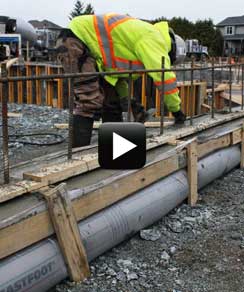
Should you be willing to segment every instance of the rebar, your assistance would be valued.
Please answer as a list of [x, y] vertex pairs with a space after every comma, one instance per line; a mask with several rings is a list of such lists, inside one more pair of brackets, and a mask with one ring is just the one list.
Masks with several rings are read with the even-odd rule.
[[[111, 76], [115, 75], [118, 76], [120, 75], [137, 74], [139, 75], [143, 73], [161, 73], [162, 69], [140, 69], [138, 70], [126, 70], [122, 71], [104, 72], [95, 72], [77, 73], [55, 74], [50, 75], [46, 74], [36, 76], [32, 76], [6, 77], [0, 78], [0, 82], [11, 82], [20, 81], [41, 80], [45, 80], [66, 79], [70, 78], [87, 77], [92, 77], [90, 76], [97, 77]], [[175, 68], [174, 71], [177, 72], [185, 72], [189, 71], [189, 72], [193, 69], [189, 68]], [[226, 68], [231, 68], [237, 65], [229, 64], [227, 65], [215, 66], [215, 69]], [[208, 70], [212, 68], [210, 67], [201, 67], [203, 68], [198, 68], [198, 70]], [[165, 72], [172, 72], [172, 68], [168, 69], [164, 69]]]
[[[131, 101], [133, 92], [132, 91], [132, 85], [133, 81], [132, 77], [133, 79], [132, 73], [129, 74], [128, 90], [128, 105], [127, 120], [129, 122], [131, 122]], [[130, 60], [129, 65], [129, 71], [132, 71], [132, 63]]]
[[160, 107], [160, 135], [163, 135], [164, 131], [164, 105], [165, 89], [165, 59], [166, 58], [162, 57], [162, 63], [161, 67], [162, 69], [161, 86], [161, 90]]
[[241, 84], [242, 98], [242, 103], [241, 108], [243, 111], [244, 105], [244, 65], [241, 65], [242, 77], [241, 81], [242, 85]]
[[68, 137], [68, 160], [71, 160], [72, 158], [72, 153], [73, 135], [73, 119], [74, 101], [74, 82], [73, 78], [70, 78], [69, 81], [69, 120]]
[[191, 66], [191, 81], [190, 98], [190, 124], [192, 127], [193, 123], [193, 117], [194, 113], [193, 110], [194, 112], [193, 106], [194, 102], [193, 104], [194, 94], [194, 87], [193, 89], [194, 83], [194, 60], [192, 57]]
[[214, 62], [212, 62], [212, 93], [211, 108], [211, 117], [214, 118], [215, 110], [215, 78], [214, 80], [215, 76]]
[[229, 111], [231, 114], [232, 110], [232, 67], [229, 67]]
[[[3, 81], [2, 86], [2, 124], [3, 148], [3, 164], [4, 180], [4, 184], [8, 184], [10, 182], [9, 167], [9, 155], [8, 142], [9, 138], [8, 129], [8, 95], [7, 97], [8, 91], [8, 83]], [[1, 63], [1, 76], [5, 77], [7, 76], [7, 72], [6, 65], [4, 62], [2, 65]]]

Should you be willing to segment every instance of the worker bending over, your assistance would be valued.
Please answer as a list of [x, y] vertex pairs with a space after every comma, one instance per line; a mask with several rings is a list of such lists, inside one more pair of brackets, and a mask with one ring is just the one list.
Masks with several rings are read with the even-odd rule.
[[[57, 49], [58, 57], [63, 66], [65, 73], [115, 71], [128, 70], [131, 62], [132, 69], [160, 69], [162, 65], [162, 57], [165, 57], [165, 68], [168, 69], [185, 55], [185, 44], [183, 40], [169, 29], [167, 22], [161, 22], [154, 25], [129, 16], [111, 13], [103, 15], [85, 15], [76, 17], [69, 23], [69, 29], [64, 29], [60, 34], [57, 41]], [[90, 144], [93, 125], [93, 121], [102, 118], [102, 122], [122, 122], [122, 112], [127, 111], [128, 105], [128, 85], [126, 79], [129, 75], [110, 75], [103, 78], [93, 77], [88, 77], [76, 78], [74, 81], [74, 87], [75, 99], [73, 133], [73, 147], [80, 147]], [[180, 109], [180, 102], [179, 92], [176, 85], [176, 75], [172, 72], [165, 72], [165, 101], [168, 111], [172, 112], [176, 123], [183, 123], [185, 120], [185, 116]], [[131, 104], [132, 113], [135, 121], [144, 123], [146, 119], [146, 113], [142, 105], [133, 98]], [[162, 85], [162, 74], [160, 73], [148, 73], [154, 82], [155, 86], [160, 90]]]

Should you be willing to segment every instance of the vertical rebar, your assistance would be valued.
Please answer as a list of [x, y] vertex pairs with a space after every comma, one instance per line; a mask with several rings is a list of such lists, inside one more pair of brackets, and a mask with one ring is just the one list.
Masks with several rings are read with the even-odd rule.
[[200, 74], [199, 79], [201, 83], [202, 81], [202, 70], [203, 64], [204, 64], [202, 60], [200, 60], [200, 67], [199, 76]]
[[242, 77], [241, 81], [242, 85], [241, 84], [242, 96], [242, 103], [241, 108], [243, 111], [244, 107], [244, 64], [242, 64], [241, 67], [241, 71]]
[[212, 93], [211, 108], [211, 117], [214, 118], [215, 108], [215, 73], [214, 62], [212, 62]]
[[160, 134], [161, 136], [164, 132], [164, 108], [165, 86], [165, 74], [164, 70], [165, 68], [165, 59], [166, 58], [162, 57], [162, 63], [161, 67], [162, 69], [161, 86], [161, 90], [160, 107]]
[[69, 120], [68, 145], [68, 159], [71, 160], [72, 158], [72, 153], [73, 135], [73, 119], [74, 101], [74, 85], [73, 78], [72, 78], [68, 80], [69, 88]]
[[191, 66], [191, 83], [190, 98], [190, 124], [192, 127], [193, 123], [193, 118], [194, 112], [193, 105], [194, 103], [193, 104], [194, 95], [193, 97], [194, 93], [194, 87], [193, 89], [194, 83], [193, 85], [194, 81], [194, 60], [192, 57]]
[[[185, 85], [186, 77], [186, 71], [184, 70], [183, 72], [183, 82]], [[185, 63], [183, 63], [183, 70], [184, 68], [185, 70]]]
[[239, 84], [240, 80], [240, 75], [241, 65], [238, 64], [237, 67], [238, 72], [237, 73], [237, 82], [235, 83]]
[[[2, 149], [3, 147], [3, 162], [4, 180], [4, 184], [8, 184], [10, 182], [9, 167], [9, 158], [8, 139], [9, 138], [8, 131], [8, 86], [8, 82], [3, 82], [2, 85], [2, 128], [3, 144]], [[6, 64], [4, 63], [2, 64], [1, 65], [1, 72], [0, 76], [3, 77], [7, 77], [7, 73]]]
[[[128, 90], [128, 106], [127, 121], [130, 122], [131, 122], [131, 101], [133, 92], [132, 91], [132, 86], [133, 78], [132, 73], [129, 73], [129, 77]], [[129, 70], [132, 70], [132, 63], [130, 60], [129, 65]]]
[[229, 111], [231, 114], [232, 110], [232, 66], [230, 63], [229, 68]]

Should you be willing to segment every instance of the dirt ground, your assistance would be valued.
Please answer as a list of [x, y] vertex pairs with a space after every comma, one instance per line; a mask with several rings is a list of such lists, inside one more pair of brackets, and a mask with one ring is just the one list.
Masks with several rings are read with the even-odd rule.
[[66, 281], [50, 291], [67, 292], [202, 292], [206, 291], [237, 292], [244, 292], [244, 190], [244, 171], [236, 169], [224, 178], [219, 179], [201, 191], [199, 203], [194, 209], [185, 204], [176, 209], [158, 223], [139, 233], [129, 241], [116, 247], [111, 251], [95, 260], [91, 264], [92, 277], [84, 283], [76, 285]]

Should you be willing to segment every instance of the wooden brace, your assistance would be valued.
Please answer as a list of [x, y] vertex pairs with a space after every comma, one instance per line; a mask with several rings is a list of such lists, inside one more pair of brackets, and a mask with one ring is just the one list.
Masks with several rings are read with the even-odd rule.
[[66, 185], [63, 183], [46, 193], [44, 196], [47, 202], [49, 213], [63, 256], [68, 268], [69, 275], [72, 281], [79, 282], [89, 277], [90, 275], [90, 271], [85, 249], [80, 238], [80, 234], [75, 216], [71, 202], [66, 189]]

